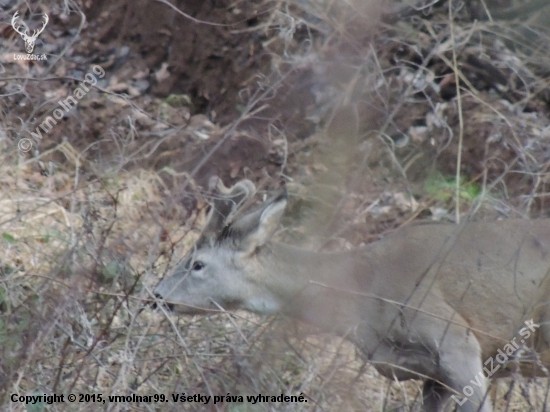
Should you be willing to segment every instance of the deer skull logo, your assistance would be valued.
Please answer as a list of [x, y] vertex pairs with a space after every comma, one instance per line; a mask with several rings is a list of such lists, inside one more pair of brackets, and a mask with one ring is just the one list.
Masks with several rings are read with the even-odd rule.
[[41, 28], [34, 31], [32, 35], [28, 35], [28, 26], [23, 22], [18, 22], [19, 18], [18, 12], [16, 12], [12, 19], [11, 24], [14, 30], [19, 33], [25, 42], [25, 49], [28, 54], [32, 53], [34, 48], [37, 37], [42, 33], [46, 26], [49, 20], [48, 14], [43, 13], [43, 24]]

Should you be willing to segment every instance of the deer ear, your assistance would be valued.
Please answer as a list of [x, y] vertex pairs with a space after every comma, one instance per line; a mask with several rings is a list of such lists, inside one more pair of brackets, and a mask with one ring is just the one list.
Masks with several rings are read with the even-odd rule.
[[236, 249], [247, 254], [252, 254], [258, 248], [265, 244], [271, 237], [279, 226], [282, 217], [287, 203], [286, 191], [283, 189], [260, 209], [241, 217], [230, 226], [228, 235], [231, 238]]
[[254, 194], [255, 190], [255, 185], [250, 181], [245, 179], [237, 183], [230, 188], [226, 188], [221, 180], [217, 176], [213, 176], [209, 182], [209, 188], [214, 194], [210, 211], [208, 216], [206, 225], [197, 243], [199, 246], [206, 243], [210, 243], [220, 235], [222, 231], [227, 225], [230, 218], [234, 211]]

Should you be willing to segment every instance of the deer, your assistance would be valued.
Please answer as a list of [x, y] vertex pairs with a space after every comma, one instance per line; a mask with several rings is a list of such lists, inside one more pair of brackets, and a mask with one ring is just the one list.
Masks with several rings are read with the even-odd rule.
[[[49, 17], [45, 12], [43, 15], [43, 23], [41, 28], [34, 30], [32, 35], [27, 34], [28, 27], [23, 23], [18, 23], [19, 18], [18, 11], [17, 11], [12, 18], [11, 24], [13, 28], [17, 33], [21, 35], [25, 43], [25, 48], [27, 53], [30, 54], [32, 53], [34, 49], [35, 43], [38, 37], [44, 30], [46, 26], [49, 21]], [[24, 30], [20, 30], [23, 25]]]
[[550, 364], [550, 219], [507, 219], [491, 221], [469, 221], [458, 224], [446, 223], [423, 223], [407, 225], [378, 240], [354, 249], [335, 252], [315, 252], [271, 240], [278, 228], [288, 202], [285, 188], [274, 191], [267, 201], [246, 209], [256, 190], [251, 180], [241, 180], [228, 189], [218, 178], [204, 230], [193, 247], [174, 270], [160, 281], [153, 291], [159, 305], [181, 314], [204, 314], [214, 309], [234, 310], [242, 309], [262, 315], [282, 314], [318, 327], [327, 332], [337, 334], [352, 342], [362, 356], [387, 378], [401, 380], [420, 379], [424, 381], [422, 392], [424, 412], [444, 412], [456, 400], [458, 412], [492, 412], [492, 407], [487, 395], [489, 379], [518, 375], [548, 377]]

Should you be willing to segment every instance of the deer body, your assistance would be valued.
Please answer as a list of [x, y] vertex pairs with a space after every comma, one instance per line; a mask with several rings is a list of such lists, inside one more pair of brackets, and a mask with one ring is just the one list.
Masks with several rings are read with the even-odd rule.
[[[226, 308], [241, 308], [264, 314], [280, 312], [341, 335], [352, 341], [383, 375], [391, 379], [424, 379], [424, 407], [427, 412], [441, 412], [452, 394], [458, 392], [459, 412], [492, 411], [485, 397], [488, 377], [499, 377], [518, 371], [531, 376], [547, 376], [550, 365], [550, 220], [508, 220], [493, 222], [473, 222], [460, 225], [435, 224], [415, 225], [399, 230], [379, 241], [354, 250], [335, 253], [317, 253], [270, 241], [287, 203], [282, 193], [250, 213], [235, 218], [231, 216], [236, 206], [255, 189], [249, 181], [243, 181], [229, 190], [220, 185], [223, 197], [215, 201], [207, 227], [195, 249], [173, 276], [162, 280], [155, 291], [158, 296], [176, 305], [180, 312], [191, 313], [221, 305]], [[500, 349], [502, 354], [503, 363], [494, 360]]]

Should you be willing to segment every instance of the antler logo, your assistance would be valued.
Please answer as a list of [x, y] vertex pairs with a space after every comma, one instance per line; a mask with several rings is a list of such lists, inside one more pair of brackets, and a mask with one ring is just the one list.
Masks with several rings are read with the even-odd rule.
[[[25, 48], [27, 53], [30, 54], [33, 52], [36, 40], [38, 36], [42, 33], [46, 26], [49, 20], [48, 14], [43, 13], [44, 19], [43, 24], [41, 29], [34, 30], [33, 34], [29, 36], [28, 33], [28, 26], [23, 22], [18, 23], [19, 18], [18, 14], [18, 10], [14, 15], [12, 19], [11, 24], [14, 30], [19, 33], [25, 42]], [[21, 31], [21, 27], [25, 28]]]

